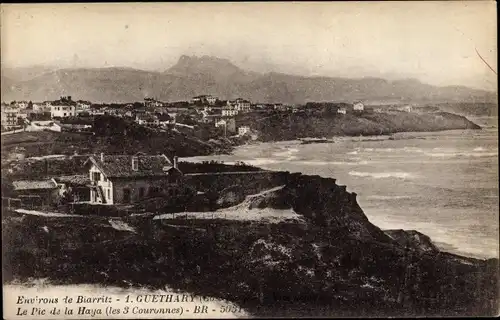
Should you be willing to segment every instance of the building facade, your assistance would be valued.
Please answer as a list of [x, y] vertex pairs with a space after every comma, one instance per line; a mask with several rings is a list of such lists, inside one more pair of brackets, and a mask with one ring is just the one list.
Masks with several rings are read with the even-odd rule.
[[364, 109], [364, 107], [363, 103], [359, 102], [355, 103], [353, 106], [353, 110], [356, 111], [363, 111]]
[[19, 110], [15, 108], [7, 107], [6, 108], [2, 108], [1, 113], [1, 124], [4, 128], [9, 129], [18, 126], [18, 114]]
[[250, 127], [248, 126], [242, 126], [238, 128], [238, 135], [242, 136], [250, 133]]
[[224, 118], [220, 119], [215, 122], [215, 127], [220, 127], [224, 128], [224, 126], [228, 133], [235, 133], [236, 131], [236, 122], [234, 118]]
[[183, 192], [183, 176], [177, 167], [177, 159], [175, 156], [173, 165], [166, 156], [162, 155], [151, 156], [145, 155], [137, 155], [133, 156], [123, 155], [103, 155], [90, 157], [84, 165], [87, 167], [91, 185], [90, 192], [90, 202], [97, 204], [117, 204], [134, 203], [159, 194], [175, 197]]
[[51, 109], [50, 110], [51, 114], [51, 118], [57, 118], [74, 117], [76, 114], [76, 107], [73, 105], [51, 105]]

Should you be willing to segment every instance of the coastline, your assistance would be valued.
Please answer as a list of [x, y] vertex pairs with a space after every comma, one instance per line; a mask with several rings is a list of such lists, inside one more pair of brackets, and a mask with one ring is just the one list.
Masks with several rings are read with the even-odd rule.
[[[360, 193], [363, 198], [361, 206], [370, 220], [376, 225], [386, 229], [415, 229], [431, 236], [431, 238], [441, 250], [452, 253], [474, 258], [481, 259], [498, 258], [498, 249], [487, 252], [479, 251], [473, 247], [468, 246], [464, 246], [466, 239], [458, 242], [462, 244], [458, 246], [456, 240], [450, 241], [450, 236], [439, 231], [442, 227], [438, 224], [429, 226], [430, 222], [417, 224], [424, 227], [416, 227], [415, 224], [404, 219], [404, 217], [397, 218], [390, 215], [374, 214], [372, 210], [381, 211], [376, 207], [367, 204], [366, 199], [372, 197], [365, 194], [351, 182], [346, 182], [347, 186]], [[301, 140], [285, 140], [287, 141], [265, 142], [253, 142], [246, 145], [238, 146], [240, 152], [235, 152], [236, 148], [230, 155], [218, 155], [182, 158], [183, 161], [193, 161], [198, 162], [210, 160], [222, 161], [226, 164], [231, 164], [241, 161], [248, 161], [245, 156], [247, 147], [254, 151], [254, 148], [265, 150], [273, 150], [272, 146], [280, 147], [280, 157], [268, 154], [265, 158], [249, 158], [248, 163], [257, 166], [270, 170], [297, 170], [301, 170], [297, 166], [299, 162], [292, 162], [296, 159], [296, 154], [287, 153], [286, 149], [293, 151], [289, 148], [301, 148]], [[445, 130], [437, 132], [404, 132], [394, 134], [400, 137], [396, 140], [425, 139], [435, 139], [436, 133], [440, 136], [453, 136], [474, 135], [475, 130], [461, 129], [455, 129], [453, 130]], [[382, 135], [383, 136], [362, 137], [361, 142], [366, 142], [382, 140], [387, 141], [395, 135]], [[343, 137], [332, 137], [336, 142], [355, 143], [360, 142], [359, 137]], [[484, 128], [482, 132], [497, 132], [497, 128]], [[288, 161], [295, 163], [292, 167], [287, 166]], [[333, 149], [338, 146], [332, 144]], [[234, 158], [232, 162], [229, 158]]]

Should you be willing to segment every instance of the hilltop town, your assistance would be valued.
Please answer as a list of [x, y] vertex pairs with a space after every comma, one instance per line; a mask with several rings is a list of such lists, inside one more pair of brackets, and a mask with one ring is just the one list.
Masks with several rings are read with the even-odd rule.
[[[8, 104], [2, 101], [2, 132], [11, 130], [24, 129], [35, 131], [41, 127], [46, 126], [48, 130], [61, 131], [63, 127], [69, 129], [86, 129], [85, 123], [88, 122], [89, 117], [107, 115], [130, 119], [141, 125], [163, 127], [170, 125], [185, 126], [191, 126], [203, 124], [211, 124], [216, 128], [223, 127], [226, 135], [244, 135], [252, 133], [249, 125], [237, 125], [236, 120], [246, 114], [251, 114], [256, 122], [261, 118], [278, 112], [287, 113], [297, 113], [316, 108], [329, 107], [336, 113], [345, 115], [349, 112], [376, 112], [393, 111], [412, 112], [412, 105], [391, 106], [385, 109], [380, 108], [366, 107], [360, 102], [350, 103], [308, 103], [304, 105], [291, 105], [280, 103], [254, 103], [241, 97], [234, 100], [223, 100], [210, 95], [194, 96], [190, 101], [164, 102], [151, 98], [146, 98], [142, 101], [133, 103], [120, 103], [98, 104], [88, 101], [78, 100], [74, 101], [71, 96], [62, 96], [59, 100], [39, 102], [25, 101], [13, 101]], [[52, 121], [50, 126], [47, 121]]]

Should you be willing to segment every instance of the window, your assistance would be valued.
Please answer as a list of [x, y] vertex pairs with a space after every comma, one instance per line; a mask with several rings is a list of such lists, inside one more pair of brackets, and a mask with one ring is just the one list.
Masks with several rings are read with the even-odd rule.
[[111, 200], [111, 196], [110, 189], [107, 189], [107, 196], [108, 200]]
[[102, 178], [103, 181], [106, 182], [109, 180], [103, 175]]
[[139, 190], [139, 197], [141, 200], [144, 196], [144, 192], [146, 190], [142, 187], [140, 187]]
[[98, 172], [93, 172], [92, 175], [92, 180], [95, 181], [99, 181], [100, 179], [100, 173]]
[[63, 116], [66, 116], [67, 114], [68, 113], [63, 113]]
[[132, 160], [132, 170], [137, 171], [138, 169], [138, 159], [135, 157], [133, 157]]
[[130, 202], [130, 189], [126, 188], [124, 188], [123, 191], [123, 202], [128, 203]]

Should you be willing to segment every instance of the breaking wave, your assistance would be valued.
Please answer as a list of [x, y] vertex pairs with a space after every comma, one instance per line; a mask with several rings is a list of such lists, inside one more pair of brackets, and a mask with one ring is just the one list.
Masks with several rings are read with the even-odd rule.
[[395, 200], [406, 199], [410, 199], [414, 197], [409, 196], [389, 196], [377, 195], [367, 196], [368, 199], [379, 200]]
[[284, 162], [284, 160], [279, 160], [268, 158], [254, 158], [256, 159], [248, 160], [243, 161], [253, 166], [257, 166], [273, 164], [280, 163]]
[[285, 157], [287, 161], [288, 160], [293, 160], [297, 158], [294, 154], [295, 154], [299, 152], [299, 149], [294, 148], [290, 148], [289, 150], [283, 151], [273, 153], [273, 156], [278, 157]]
[[365, 172], [351, 171], [350, 170], [349, 175], [353, 176], [364, 177], [368, 177], [376, 179], [386, 178], [390, 178], [407, 179], [415, 178], [415, 175], [405, 172], [381, 172], [377, 173], [371, 172]]
[[453, 153], [437, 152], [432, 152], [428, 153], [424, 154], [431, 157], [487, 157], [498, 156], [498, 152], [495, 153], [491, 152], [457, 152]]
[[303, 165], [309, 165], [314, 166], [318, 165], [320, 166], [335, 165], [346, 165], [350, 166], [361, 165], [366, 165], [370, 162], [366, 161], [297, 161], [293, 163], [299, 163]]

